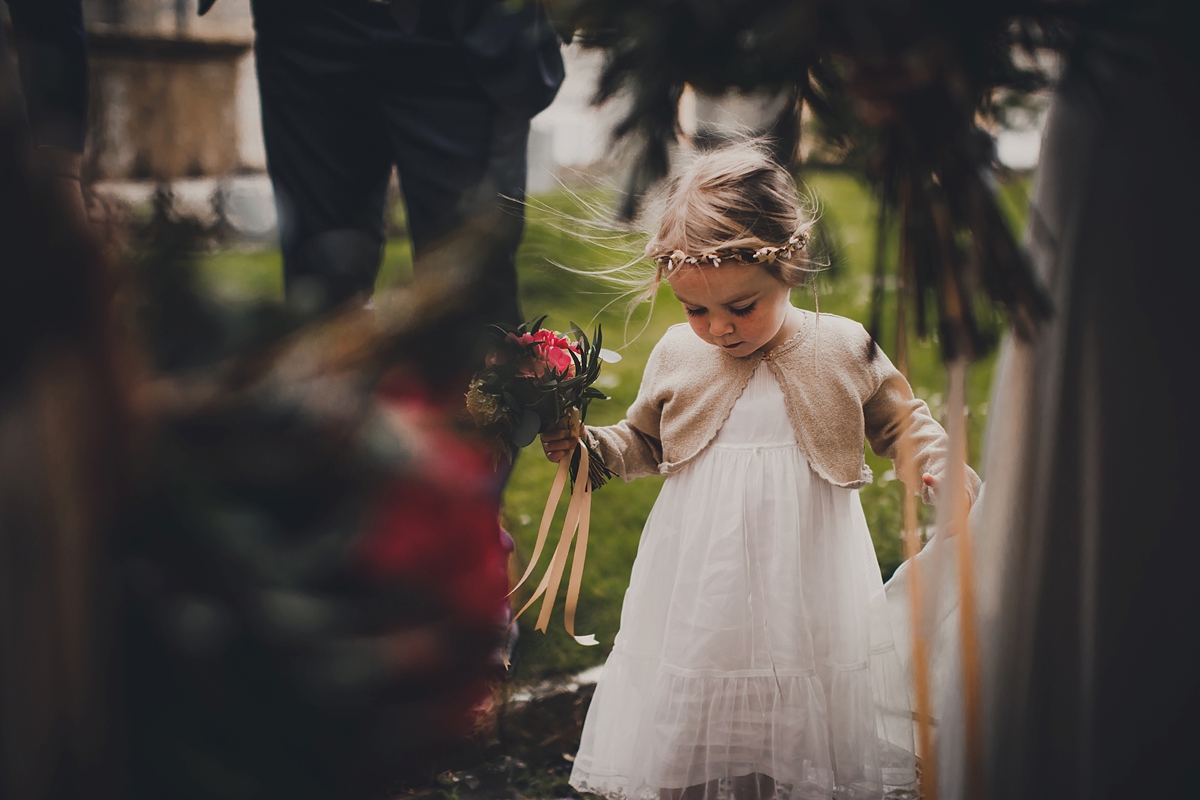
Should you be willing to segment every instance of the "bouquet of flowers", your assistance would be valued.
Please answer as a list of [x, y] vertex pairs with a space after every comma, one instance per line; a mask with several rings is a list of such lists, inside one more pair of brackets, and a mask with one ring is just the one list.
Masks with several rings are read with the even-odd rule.
[[[473, 377], [466, 398], [468, 410], [478, 427], [496, 437], [498, 454], [512, 455], [514, 450], [529, 445], [537, 436], [566, 422], [576, 437], [582, 439], [582, 425], [591, 401], [609, 398], [593, 385], [599, 375], [601, 360], [618, 361], [619, 356], [602, 348], [602, 329], [598, 326], [592, 341], [573, 323], [570, 332], [573, 342], [566, 335], [543, 327], [544, 315], [518, 327], [500, 325], [494, 326], [502, 335], [498, 345], [487, 357], [484, 368]], [[612, 474], [594, 453], [589, 453], [589, 473], [593, 489], [602, 486]], [[576, 482], [580, 455], [578, 451], [569, 459], [571, 481]]]
[[602, 349], [602, 331], [598, 325], [592, 342], [574, 323], [568, 336], [541, 327], [545, 316], [517, 327], [495, 326], [501, 335], [499, 346], [488, 355], [484, 369], [473, 377], [466, 398], [467, 409], [479, 427], [497, 437], [497, 455], [531, 444], [538, 434], [566, 423], [576, 443], [573, 453], [561, 461], [541, 520], [537, 540], [526, 571], [509, 594], [516, 591], [535, 570], [546, 543], [550, 525], [569, 476], [573, 484], [563, 529], [547, 570], [530, 600], [513, 616], [511, 624], [540, 597], [544, 599], [535, 628], [545, 633], [572, 544], [578, 535], [565, 602], [564, 621], [567, 632], [583, 645], [597, 645], [594, 635], [575, 636], [574, 620], [587, 548], [592, 491], [613, 475], [585, 440], [582, 423], [592, 400], [609, 398], [594, 386], [602, 360], [617, 361], [620, 356]]

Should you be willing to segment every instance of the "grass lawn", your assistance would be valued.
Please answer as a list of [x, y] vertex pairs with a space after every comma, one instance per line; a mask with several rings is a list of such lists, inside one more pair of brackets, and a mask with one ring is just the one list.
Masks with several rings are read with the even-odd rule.
[[[622, 362], [605, 366], [600, 385], [613, 399], [592, 404], [588, 422], [599, 425], [617, 422], [634, 399], [646, 358], [663, 331], [685, 317], [668, 290], [664, 289], [649, 320], [644, 307], [635, 314], [625, 340], [625, 305], [622, 300], [601, 312], [617, 292], [599, 280], [567, 273], [551, 261], [582, 269], [619, 264], [627, 258], [579, 240], [561, 231], [554, 221], [555, 210], [579, 215], [583, 213], [569, 195], [544, 196], [529, 211], [526, 235], [518, 257], [523, 307], [528, 317], [549, 313], [548, 325], [561, 329], [573, 320], [589, 331], [598, 322], [604, 326], [606, 346], [622, 350]], [[595, 633], [601, 644], [590, 648], [577, 645], [564, 632], [559, 609], [546, 635], [531, 630], [537, 607], [527, 612], [518, 649], [519, 680], [526, 682], [584, 669], [604, 661], [618, 627], [621, 604], [645, 519], [658, 493], [663, 479], [649, 478], [626, 484], [616, 480], [597, 492], [593, 507], [592, 532], [577, 621], [577, 633]], [[836, 232], [839, 269], [819, 279], [820, 310], [867, 322], [875, 235], [874, 204], [864, 186], [851, 175], [834, 171], [809, 174], [807, 184], [820, 201], [821, 212]], [[506, 494], [505, 520], [516, 540], [518, 559], [531, 553], [537, 525], [555, 469], [534, 444], [518, 461]], [[232, 299], [281, 295], [282, 285], [278, 250], [221, 253], [205, 260], [204, 275], [213, 293]], [[884, 578], [889, 577], [901, 560], [900, 529], [902, 492], [889, 463], [868, 452], [866, 457], [877, 479], [860, 493]], [[946, 380], [935, 342], [915, 343], [910, 356], [910, 379], [917, 395], [928, 401], [936, 417], [942, 415]], [[975, 364], [969, 373], [968, 400], [971, 462], [979, 465], [981, 436], [985, 427], [993, 357]], [[408, 278], [412, 267], [407, 241], [389, 241], [379, 281], [382, 286]], [[1023, 227], [1027, 183], [1020, 179], [1002, 187], [1003, 199], [1015, 227]], [[881, 343], [890, 356], [895, 350], [894, 315], [887, 314]], [[813, 309], [812, 291], [795, 292], [796, 305]]]

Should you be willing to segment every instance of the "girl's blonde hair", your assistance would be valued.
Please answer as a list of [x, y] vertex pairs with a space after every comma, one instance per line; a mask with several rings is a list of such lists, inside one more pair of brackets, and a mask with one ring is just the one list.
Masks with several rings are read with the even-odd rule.
[[655, 291], [664, 274], [684, 264], [719, 266], [723, 260], [757, 264], [790, 288], [801, 286], [815, 267], [807, 256], [807, 243], [814, 220], [800, 200], [791, 174], [771, 157], [766, 141], [744, 139], [695, 156], [667, 185], [659, 213], [657, 232], [648, 243], [644, 254], [657, 264], [649, 291]]
[[[577, 274], [601, 278], [626, 289], [620, 296], [630, 298], [626, 326], [637, 307], [648, 300], [652, 308], [663, 278], [685, 264], [720, 268], [720, 262], [731, 260], [757, 264], [788, 287], [799, 287], [823, 265], [810, 260], [807, 245], [815, 220], [811, 210], [816, 202], [801, 200], [791, 174], [772, 157], [769, 140], [747, 137], [686, 157], [674, 176], [649, 200], [637, 226], [650, 236], [642, 254], [619, 266], [600, 269], [580, 269], [557, 263], [558, 267]], [[629, 252], [629, 231], [606, 221], [601, 209], [576, 197], [592, 214], [589, 220], [560, 214], [563, 231], [603, 249]], [[644, 271], [647, 258], [654, 264], [648, 276]]]

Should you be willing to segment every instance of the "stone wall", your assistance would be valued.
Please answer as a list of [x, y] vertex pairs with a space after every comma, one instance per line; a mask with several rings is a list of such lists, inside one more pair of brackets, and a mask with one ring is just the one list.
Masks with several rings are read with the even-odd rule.
[[222, 0], [203, 18], [196, 15], [196, 0], [84, 0], [84, 10], [89, 39], [92, 78], [86, 169], [89, 178], [96, 181], [173, 181], [181, 179], [219, 177], [238, 172], [261, 171], [264, 166], [252, 52], [253, 32], [248, 0]]

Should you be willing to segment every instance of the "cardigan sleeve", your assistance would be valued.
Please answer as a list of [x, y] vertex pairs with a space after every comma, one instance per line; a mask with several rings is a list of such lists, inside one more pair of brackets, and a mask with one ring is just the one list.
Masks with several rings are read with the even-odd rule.
[[[866, 436], [874, 454], [894, 461], [897, 475], [910, 490], [919, 490], [925, 502], [930, 503], [934, 499], [929, 489], [922, 481], [923, 473], [929, 473], [939, 479], [944, 475], [949, 455], [948, 435], [932, 416], [925, 402], [915, 398], [907, 381], [891, 364], [881, 350], [876, 351], [874, 367], [881, 379], [877, 389], [863, 406]], [[978, 494], [980, 479], [970, 467], [966, 466], [966, 488], [973, 502]]]
[[638, 394], [625, 419], [615, 425], [600, 427], [586, 426], [587, 441], [599, 455], [606, 466], [626, 482], [639, 478], [658, 474], [663, 458], [661, 431], [662, 400], [657, 395], [655, 378], [661, 361], [661, 347], [656, 347], [648, 360]]

